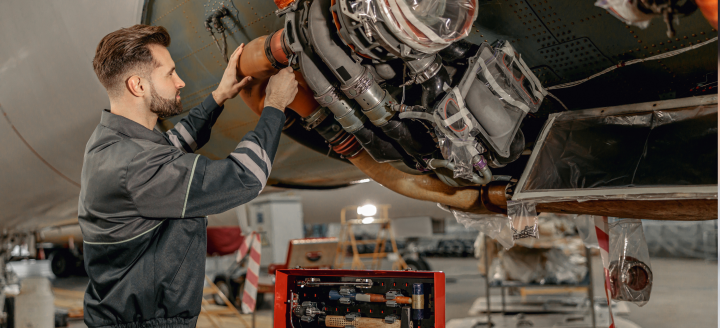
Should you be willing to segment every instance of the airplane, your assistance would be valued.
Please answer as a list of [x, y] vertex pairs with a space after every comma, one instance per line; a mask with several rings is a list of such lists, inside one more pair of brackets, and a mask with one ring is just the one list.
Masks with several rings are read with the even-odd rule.
[[[591, 1], [550, 0], [434, 1], [455, 11], [446, 29], [413, 20], [403, 21], [407, 10], [437, 10], [412, 8], [400, 1], [173, 0], [77, 1], [55, 2], [3, 1], [0, 5], [0, 163], [0, 225], [7, 241], [43, 228], [77, 222], [77, 201], [84, 146], [109, 101], [91, 66], [97, 42], [110, 31], [140, 23], [164, 26], [173, 38], [169, 50], [186, 85], [181, 94], [185, 110], [197, 105], [215, 88], [226, 65], [224, 57], [243, 42], [246, 46], [238, 72], [257, 76], [256, 84], [228, 103], [213, 130], [211, 140], [199, 153], [213, 159], [224, 158], [257, 122], [263, 82], [279, 67], [292, 65], [301, 84], [301, 94], [291, 108], [266, 192], [282, 188], [313, 189], [341, 188], [370, 178], [405, 196], [444, 204], [457, 211], [480, 213], [506, 213], [510, 202], [544, 172], [532, 172], [544, 155], [540, 146], [557, 132], [547, 122], [558, 117], [602, 117], [605, 110], [621, 117], [642, 117], [656, 109], [701, 108], [700, 121], [705, 129], [689, 137], [666, 140], [668, 163], [675, 163], [671, 176], [683, 173], [706, 178], [669, 181], [673, 194], [645, 201], [631, 191], [632, 183], [613, 184], [598, 177], [596, 182], [623, 198], [613, 198], [587, 187], [580, 199], [577, 185], [563, 187], [572, 197], [565, 195], [552, 202], [537, 201], [537, 211], [664, 219], [704, 220], [717, 218], [717, 1], [633, 1], [651, 21], [631, 23], [613, 8], [600, 8]], [[319, 104], [318, 75], [307, 74], [321, 74], [335, 96], [349, 106], [356, 120], [339, 122], [335, 114]], [[472, 102], [492, 99], [495, 110], [514, 115], [508, 121], [478, 121]], [[334, 61], [318, 54], [331, 48], [317, 47], [324, 32], [330, 35], [322, 42], [342, 50], [336, 59], [355, 65], [351, 69], [327, 64]], [[505, 64], [507, 71], [496, 70], [494, 78], [466, 73], [481, 62]], [[472, 154], [467, 158], [444, 159], [437, 138], [444, 139], [446, 143]], [[598, 127], [597, 144], [633, 142]], [[441, 99], [449, 110], [461, 114], [438, 131]], [[511, 86], [528, 110], [519, 110], [498, 93]], [[351, 99], [352, 88], [383, 103], [382, 109], [359, 96]], [[516, 77], [497, 88], [487, 86], [502, 75]], [[599, 74], [603, 75], [567, 88], [548, 89]], [[160, 129], [168, 129], [186, 113], [160, 122]], [[468, 101], [477, 91], [495, 96]], [[395, 135], [384, 123], [406, 131]], [[461, 147], [461, 141], [471, 140], [474, 149]], [[472, 93], [457, 87], [464, 80]], [[425, 19], [449, 18], [430, 13]], [[487, 132], [505, 126], [496, 136]], [[464, 96], [467, 107], [456, 104]], [[642, 149], [627, 156], [643, 156]], [[472, 134], [453, 133], [468, 128]]]

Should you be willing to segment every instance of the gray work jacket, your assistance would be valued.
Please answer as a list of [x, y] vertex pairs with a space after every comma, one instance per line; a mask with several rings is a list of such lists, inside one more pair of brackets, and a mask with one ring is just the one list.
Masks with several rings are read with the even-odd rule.
[[166, 133], [148, 129], [133, 121], [105, 110], [85, 149], [78, 214], [83, 235], [85, 268], [90, 279], [84, 298], [84, 319], [87, 327], [194, 327], [200, 312], [204, 279], [206, 247], [206, 216], [226, 211], [252, 200], [261, 192], [271, 171], [285, 117], [281, 110], [265, 107], [254, 131], [247, 133], [231, 154], [223, 160], [211, 160], [194, 152], [209, 141], [211, 128], [223, 109], [209, 96]]

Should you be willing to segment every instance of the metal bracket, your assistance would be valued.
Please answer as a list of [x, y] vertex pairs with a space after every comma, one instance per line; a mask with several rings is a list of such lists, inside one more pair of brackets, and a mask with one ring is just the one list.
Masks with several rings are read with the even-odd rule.
[[400, 319], [395, 315], [389, 315], [384, 318], [384, 322], [387, 324], [393, 324], [396, 320]]
[[354, 288], [346, 286], [341, 286], [339, 289], [339, 294], [342, 295], [350, 295], [354, 292]]
[[361, 284], [360, 285], [356, 285], [356, 287], [365, 289], [370, 288], [373, 286], [373, 281], [370, 279], [356, 279], [356, 282]]
[[285, 14], [287, 13], [296, 11], [297, 9], [298, 4], [301, 2], [300, 0], [296, 0], [286, 7], [282, 9], [279, 9], [275, 11], [276, 16], [280, 17]]
[[387, 292], [386, 292], [385, 296], [386, 300], [392, 300], [396, 298], [398, 296], [402, 296], [402, 294], [397, 290], [391, 290]]
[[323, 122], [325, 118], [327, 118], [330, 112], [324, 107], [319, 107], [310, 115], [302, 119], [304, 128], [309, 131], [313, 129]]
[[345, 315], [345, 319], [352, 322], [353, 321], [357, 318], [360, 317], [360, 313], [354, 312]]

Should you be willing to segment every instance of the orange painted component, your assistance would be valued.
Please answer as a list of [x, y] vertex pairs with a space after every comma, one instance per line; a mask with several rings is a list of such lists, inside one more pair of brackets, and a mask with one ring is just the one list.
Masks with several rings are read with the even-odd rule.
[[284, 38], [283, 36], [284, 28], [274, 33], [270, 43], [271, 52], [275, 60], [279, 63], [286, 66], [290, 63], [283, 49]]
[[[265, 91], [269, 78], [278, 72], [271, 64], [266, 56], [264, 47], [266, 36], [262, 36], [250, 42], [246, 45], [238, 63], [237, 71], [240, 76], [249, 76], [253, 77], [253, 81], [247, 85], [240, 91], [240, 95], [243, 100], [256, 114], [260, 115], [264, 106]], [[298, 82], [298, 92], [295, 98], [288, 107], [299, 114], [302, 117], [306, 117], [313, 113], [320, 105], [315, 101], [312, 90], [308, 86], [302, 75], [299, 71], [294, 71], [295, 77]]]
[[714, 27], [717, 31], [718, 27], [718, 0], [694, 0], [704, 16], [708, 21], [712, 27]]
[[394, 300], [396, 303], [401, 304], [412, 304], [412, 299], [411, 297], [401, 296], [396, 296]]
[[294, 2], [296, 0], [274, 0], [274, 1], [276, 5], [279, 9], [283, 9], [285, 8]]
[[370, 296], [370, 302], [385, 302], [386, 300], [384, 295], [378, 294], [366, 294]]

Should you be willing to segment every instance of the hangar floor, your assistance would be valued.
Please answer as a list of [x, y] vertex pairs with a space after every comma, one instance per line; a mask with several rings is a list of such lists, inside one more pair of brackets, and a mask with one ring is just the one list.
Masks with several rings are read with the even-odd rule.
[[[718, 305], [718, 261], [708, 262], [701, 260], [653, 258], [654, 282], [651, 301], [641, 309], [631, 304], [628, 319], [642, 327], [718, 327], [717, 309]], [[468, 312], [476, 299], [485, 295], [484, 279], [477, 274], [477, 260], [470, 258], [429, 258], [428, 261], [433, 268], [446, 268], [448, 282], [446, 286], [446, 316], [447, 320], [468, 317]], [[20, 277], [35, 276], [44, 276], [50, 279], [54, 287], [63, 290], [82, 292], [87, 284], [87, 277], [55, 278], [50, 271], [48, 261], [10, 262], [11, 266]], [[270, 327], [269, 321], [272, 315], [272, 309], [263, 309], [258, 311], [257, 327]], [[602, 272], [594, 269], [595, 295], [604, 295], [602, 284]], [[69, 322], [72, 328], [86, 327], [81, 320], [74, 320]], [[593, 268], [601, 268], [600, 258], [594, 257]], [[198, 327], [212, 327], [204, 320], [200, 320]], [[64, 302], [73, 302], [82, 304], [81, 298], [73, 301], [64, 296]], [[239, 327], [236, 323], [228, 326]]]

